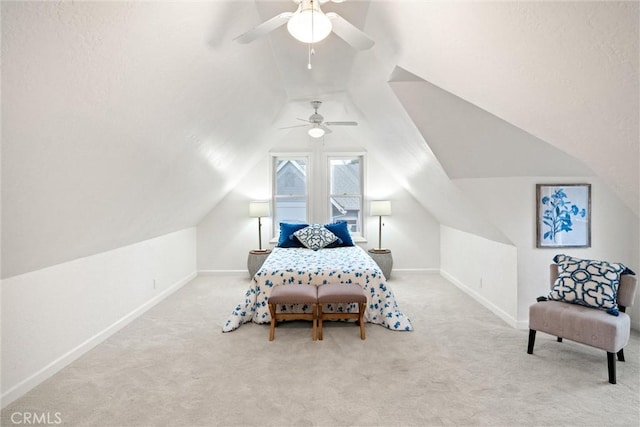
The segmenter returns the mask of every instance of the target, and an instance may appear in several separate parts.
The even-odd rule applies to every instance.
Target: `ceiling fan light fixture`
[[[313,137],[314,138],[318,138],[322,137],[325,133],[324,129],[321,128],[316,126],[314,126],[310,128],[308,132],[309,136]]]
[[[332,25],[330,20],[320,9],[307,8],[295,14],[289,20],[287,24],[287,29],[292,36],[301,42],[309,44],[318,42],[326,38],[332,32]]]

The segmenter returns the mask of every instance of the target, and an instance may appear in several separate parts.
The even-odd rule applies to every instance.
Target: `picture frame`
[[[555,248],[562,247],[585,248],[591,246],[591,184],[536,184],[536,232],[537,236],[536,243],[537,248]]]

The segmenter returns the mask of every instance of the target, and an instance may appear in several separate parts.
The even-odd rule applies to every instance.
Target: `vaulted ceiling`
[[[356,141],[387,162],[397,179],[440,221],[501,241],[506,239],[494,225],[464,216],[459,208],[469,203],[451,179],[522,176],[599,176],[638,214],[638,161],[638,2],[547,2],[351,1],[324,4],[323,11],[335,11],[377,42],[371,50],[357,51],[333,34],[315,46],[311,70],[307,69],[308,47],[292,39],[283,27],[249,44],[239,44],[232,39],[278,13],[296,10],[292,1],[128,2],[2,2],[2,277],[7,277],[196,225],[270,148],[285,136],[307,138],[303,129],[279,130],[310,114],[309,100],[324,100],[321,113],[332,120],[357,120],[361,125],[328,136]]]

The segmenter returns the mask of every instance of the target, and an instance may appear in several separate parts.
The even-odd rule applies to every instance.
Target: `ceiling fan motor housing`
[[[309,118],[309,121],[312,123],[319,124],[323,122],[323,116],[317,113],[313,113]]]
[[[322,102],[322,101],[315,100],[310,102],[311,106],[315,110],[313,114],[309,117],[309,122],[316,124],[320,124],[322,123],[324,119],[322,115],[320,115],[317,111],[320,106],[321,106]]]

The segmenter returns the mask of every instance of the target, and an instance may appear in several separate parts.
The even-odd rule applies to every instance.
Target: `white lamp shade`
[[[309,135],[314,138],[318,138],[322,137],[325,133],[324,129],[317,127],[313,126],[315,127],[310,128],[308,132]]]
[[[391,216],[391,201],[371,201],[370,208],[370,212],[371,216]]]
[[[322,11],[309,8],[301,11],[293,15],[289,20],[287,24],[287,29],[292,36],[303,43],[316,43],[326,38],[330,33],[332,29],[332,25],[330,20]]]
[[[249,217],[266,217],[270,216],[270,201],[252,201],[249,205]]]

